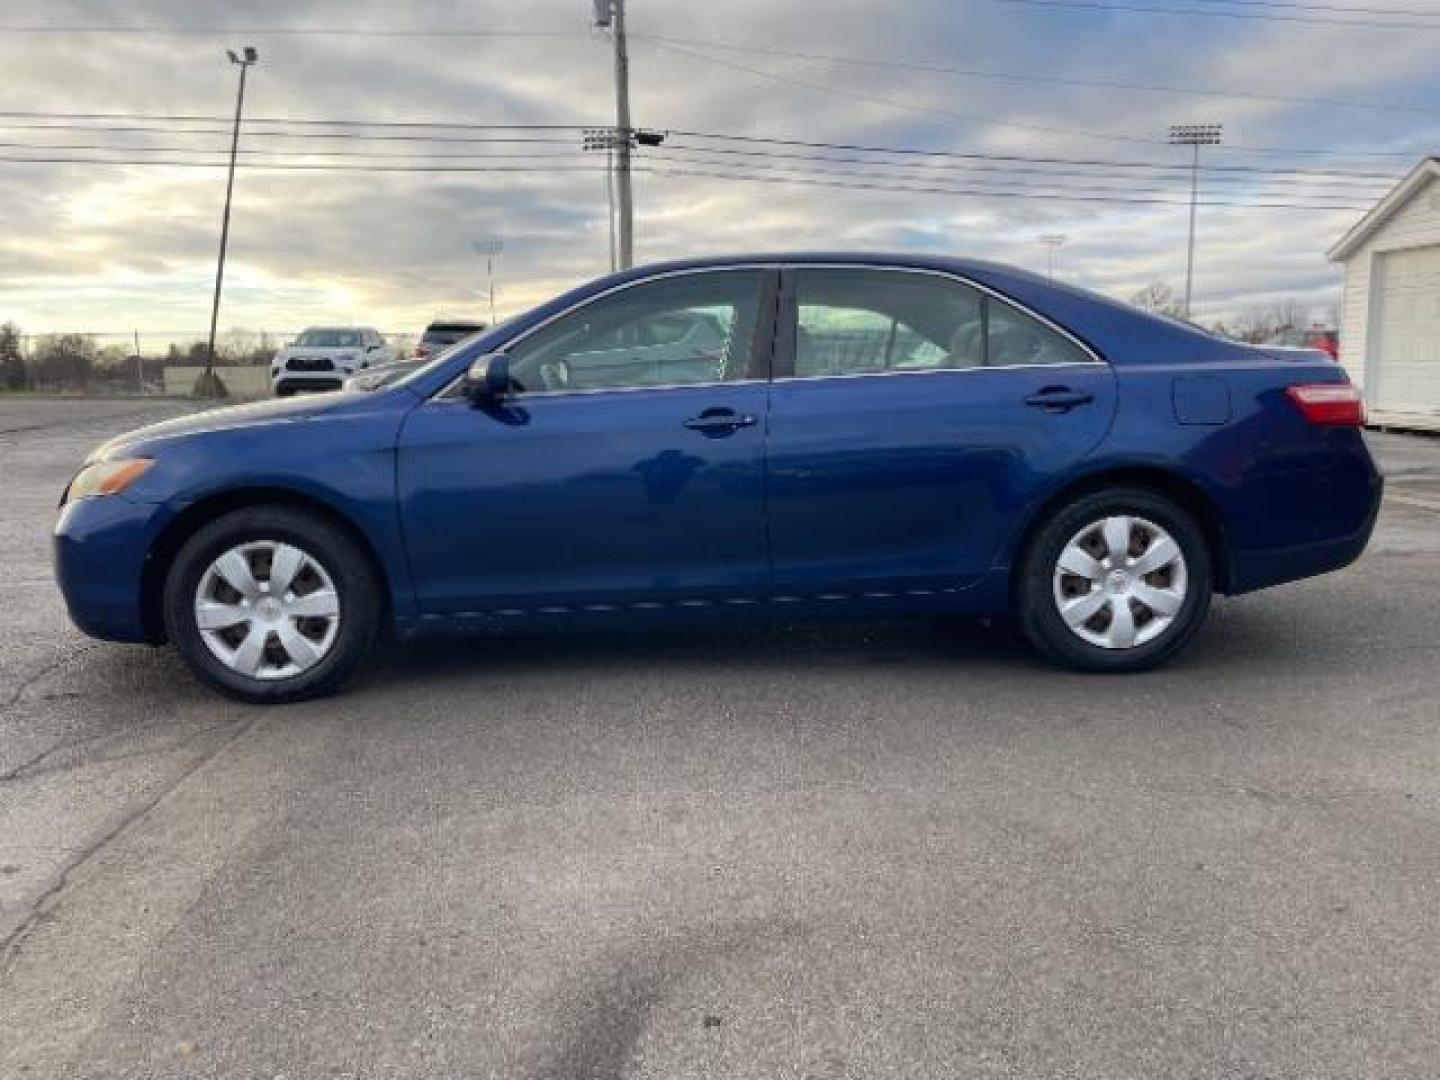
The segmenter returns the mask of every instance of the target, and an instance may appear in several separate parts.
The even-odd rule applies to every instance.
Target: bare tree
[[[1242,310],[1235,319],[1233,327],[1234,336],[1242,341],[1250,343],[1260,343],[1272,336],[1277,328],[1272,309],[1256,305]]]
[[[1274,303],[1269,312],[1270,321],[1276,330],[1289,328],[1302,329],[1306,326],[1307,317],[1306,310],[1292,298]]]
[[[85,389],[91,380],[97,351],[93,338],[77,334],[60,334],[41,337],[34,354],[31,366],[33,380],[38,385],[67,389]]]
[[[1169,285],[1158,281],[1150,284],[1132,296],[1130,302],[1140,309],[1175,318],[1183,318],[1183,306],[1177,298],[1174,291]]]
[[[20,337],[19,328],[12,323],[5,323],[0,329],[0,388],[11,390],[24,389],[27,372],[20,346]]]

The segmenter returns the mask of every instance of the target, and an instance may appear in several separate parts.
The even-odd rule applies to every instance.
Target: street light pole
[[[240,68],[237,102],[233,127],[219,252],[206,354],[206,367],[201,379],[206,395],[214,394],[213,370],[215,358],[215,342],[231,211],[234,178],[247,72],[249,67],[258,61],[258,52],[253,46],[245,46],[241,57],[232,50],[226,50],[229,60]]]
[[[1189,215],[1189,230],[1183,312],[1186,319],[1191,317],[1198,194],[1199,149],[1201,145],[1219,145],[1222,140],[1223,126],[1219,124],[1198,125],[1172,125],[1169,130],[1169,142],[1173,145],[1188,145],[1192,147],[1192,186]]]

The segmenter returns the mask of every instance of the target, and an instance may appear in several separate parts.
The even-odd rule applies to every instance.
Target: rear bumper
[[[1352,563],[1363,553],[1373,533],[1383,496],[1383,478],[1366,453],[1361,476],[1352,468],[1342,484],[1327,484],[1311,494],[1313,499],[1323,502],[1326,508],[1322,524],[1311,524],[1309,537],[1292,537],[1291,542],[1271,547],[1231,550],[1232,571],[1230,585],[1225,591],[1233,595],[1335,571]]]
[[[161,507],[132,502],[119,495],[81,500],[67,505],[61,512],[52,536],[55,574],[72,620],[80,630],[93,637],[122,642],[155,641],[154,629],[146,626],[143,598],[143,585],[147,554],[160,523]]]

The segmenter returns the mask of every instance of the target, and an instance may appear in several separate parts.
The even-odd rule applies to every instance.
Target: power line
[[[770,150],[752,150],[725,146],[718,147],[666,142],[667,148],[716,155],[831,163],[902,167],[915,169],[954,170],[985,172],[1026,172],[1045,175],[1097,179],[1093,172],[1051,168],[1031,169],[1024,165],[990,161],[925,161],[909,163],[870,158],[837,156],[822,154],[801,154]],[[1312,178],[1302,172],[1302,180],[1323,185],[1359,185],[1373,189],[1393,184],[1395,177],[1385,174],[1374,174],[1374,178],[1359,174],[1320,175]],[[1216,174],[1210,176],[1211,166],[1201,166],[1208,182],[1285,182],[1263,179],[1272,175],[1283,176],[1286,170],[1248,170],[1233,172],[1222,166],[1215,166]],[[1189,173],[1189,167],[1181,165],[1155,165],[1142,168],[1165,173]],[[1109,171],[1117,165],[1136,165],[1140,163],[1107,163],[1082,167]],[[1183,176],[1161,176],[1141,177],[1161,181],[1168,179],[1183,180]],[[1064,159],[1057,159],[1064,164],[1070,164]],[[1019,159],[1025,161],[1046,159]]]
[[[246,134],[272,134],[276,137],[291,137],[254,128],[254,124],[285,125],[300,127],[406,129],[425,131],[581,132],[597,124],[478,124],[467,122],[426,120],[392,121],[319,118],[257,117],[247,121]],[[224,123],[229,118],[204,114],[103,113],[72,113],[35,110],[0,110],[0,127],[16,126],[5,120],[56,120],[93,122]],[[1340,157],[1391,158],[1413,159],[1421,151],[1351,151],[1335,149],[1227,146],[1223,149],[1270,154],[1320,154]],[[541,136],[496,136],[483,141],[550,141]],[[315,138],[380,138],[359,132],[349,131],[333,135],[315,134]],[[1140,140],[1148,144],[1167,145],[1163,140]],[[816,84],[817,89],[830,89]]]
[[[866,190],[905,193],[1137,205],[1189,205],[1184,200],[1060,191],[1037,191],[970,187],[964,188],[842,180],[828,180],[813,174],[776,175],[651,166],[646,165],[642,171],[661,176],[681,176],[767,183],[785,183],[851,190]],[[402,165],[313,164],[260,162],[246,165],[246,169],[272,171],[399,173],[443,174],[524,173],[543,175],[560,172],[602,172],[605,166],[553,165],[538,169],[532,166],[504,165],[499,166],[406,164]],[[0,155],[0,161],[13,163],[106,165],[130,167],[198,168],[226,169],[226,160],[200,161],[196,160],[126,159],[69,156],[51,157]],[[1285,202],[1246,202],[1235,200],[1203,199],[1199,205],[1280,209],[1348,211],[1368,209],[1364,206]]]
[[[282,124],[300,126],[404,128],[495,131],[580,131],[595,124],[479,124],[467,122],[367,120],[321,118],[268,117],[250,117],[246,124]],[[228,122],[230,117],[213,114],[86,113],[33,110],[0,110],[0,117],[27,119],[54,119],[108,121],[200,122]]]
[[[581,39],[593,36],[582,31],[477,28],[450,25],[444,27],[262,26],[198,24],[194,25],[128,24],[0,24],[0,33],[65,36],[95,34],[120,35],[183,36],[238,35],[256,37],[338,37],[450,39]],[[1253,7],[1350,15],[1424,19],[1440,17],[1440,14],[1413,8],[1350,6],[1294,2],[1290,0],[1194,0],[1205,4],[1222,4],[1238,8]],[[1046,0],[1056,6],[1100,7],[1176,14],[1229,15],[1224,9],[1189,9],[1135,5],[1132,9],[1113,3],[1086,3],[1081,0]],[[1345,25],[1368,25],[1347,20],[1333,20]],[[1031,0],[995,0],[1004,3],[1023,3]]]
[[[522,152],[457,153],[411,152],[388,153],[378,150],[277,150],[243,147],[236,150],[240,156],[370,158],[399,158],[414,161],[417,157],[439,159],[518,159],[541,160],[572,158],[582,153],[577,150],[544,153]],[[98,143],[37,143],[0,141],[0,148],[69,151],[98,151],[132,153],[172,153],[223,152],[223,147],[154,146],[121,146]]]
[[[1218,90],[1119,80],[1068,77],[961,67],[932,62],[896,58],[859,56],[781,49],[765,46],[661,35],[632,33],[634,39],[659,43],[838,64],[906,70],[960,77],[1173,94],[1212,99],[1234,99],[1272,101],[1277,103],[1349,108],[1376,111],[1388,111],[1440,116],[1440,109],[1430,107],[1353,101],[1237,90]]]
[[[211,35],[261,37],[294,37],[461,38],[534,39],[587,38],[592,35],[578,31],[470,28],[460,27],[411,27],[361,28],[346,26],[297,27],[293,26],[251,26],[126,24],[0,24],[2,33],[43,35],[104,34],[171,36]]]
[[[1424,107],[1237,91],[1222,92],[1115,80],[1082,79],[957,68],[924,62],[810,53],[662,35],[635,35],[658,46],[785,84],[903,110],[921,112],[1013,128],[1107,140],[1163,145],[1165,141],[1141,136],[997,120],[991,116],[961,112],[857,93],[843,88],[785,76],[684,49],[680,43],[728,51],[749,52],[811,60],[903,68],[946,73],[961,76],[1112,88],[1222,98],[1269,100],[1286,103],[1440,116],[1440,110]],[[577,32],[449,28],[442,30],[411,28],[281,27],[48,26],[0,26],[0,31],[15,33],[80,33],[175,34],[244,33],[256,35],[470,38],[577,38],[591,36]],[[1263,19],[1271,16],[1200,9],[1168,8],[1118,4],[1108,0],[993,0],[993,2],[1104,10],[1140,11],[1164,14],[1231,15]],[[1269,154],[1322,154],[1331,156],[1414,157],[1412,151],[1349,151],[1311,148],[1255,147],[1233,144],[1225,150]],[[313,121],[313,123],[376,126],[385,122]],[[1252,0],[1272,7],[1302,7],[1273,0]],[[392,127],[452,126],[391,122]],[[219,117],[189,116],[168,119],[212,120]],[[1312,4],[1323,10],[1350,10]],[[1438,24],[1421,24],[1421,28],[1440,29]],[[1344,19],[1340,25],[1366,25]],[[533,128],[561,125],[512,125]],[[1223,3],[1239,3],[1245,0],[1217,0]],[[2,115],[46,115],[10,112]],[[562,125],[572,130],[588,125]],[[108,114],[87,114],[98,119]]]
[[[930,114],[976,122],[996,127],[1035,131],[1052,135],[1075,136],[1107,141],[1157,145],[1169,145],[1165,140],[1133,135],[1100,132],[1077,128],[1048,126],[1001,120],[989,115],[961,112],[864,94],[827,84],[813,82],[771,72],[682,47],[651,40],[657,47],[717,65],[748,73],[784,85],[795,86],[831,95],[906,111]],[[1258,147],[1234,145],[1228,148],[1247,152],[1271,153],[1321,154],[1339,156],[1394,156],[1415,157],[1412,152],[1338,151],[1329,149]],[[1038,3],[1052,0],[1032,0]]]
[[[970,195],[988,198],[1007,198],[1145,205],[1188,206],[1188,200],[1085,195],[1058,193],[1050,194],[966,188],[948,188],[924,186],[901,186],[868,183],[836,182],[802,176],[788,177],[751,175],[699,170],[647,167],[646,171],[659,175],[701,177],[767,183],[796,184],[853,190],[871,190],[923,194]],[[1268,202],[1235,202],[1213,200],[1200,200],[1199,205],[1244,208],[1346,211],[1366,210],[1368,206],[1339,206]]]
[[[1101,191],[1118,190],[1107,185],[1120,182],[1121,190],[1163,192],[1169,189],[1139,189],[1127,178],[1071,170],[984,163],[908,162],[676,144],[673,149],[685,153],[673,155],[670,150],[646,155],[672,161],[716,167],[715,155],[763,159],[759,162],[743,161],[734,167],[774,171],[810,167],[810,171],[830,175],[916,180],[932,180],[937,172],[1014,173],[1025,179],[1038,179],[1052,187],[1059,183],[1070,188],[1083,183]],[[243,156],[293,159],[322,158],[381,162],[398,159],[418,164],[452,161],[476,163],[497,160],[545,162],[574,159],[581,151],[542,153],[443,153],[430,151],[389,153],[371,149],[351,150],[272,150],[242,147],[237,153]],[[1300,181],[1238,175],[1223,175],[1209,179],[1263,185],[1249,193],[1258,197],[1300,194],[1313,199],[1379,197],[1375,181],[1363,181],[1370,189],[1326,190],[1326,186],[1355,182],[1337,179]],[[221,147],[147,146],[122,146],[93,143],[44,143],[0,141],[0,149],[12,151],[65,151],[67,161],[75,151],[137,155],[166,155],[222,152]],[[1035,186],[1007,174],[981,178],[1024,189]],[[1179,182],[1182,178],[1161,175],[1138,178],[1151,183]],[[836,164],[860,166],[863,171],[827,168]],[[1274,190],[1278,184],[1290,190]],[[247,168],[259,163],[247,161]],[[778,158],[783,164],[769,163]]]
[[[392,122],[271,117],[267,123],[304,125],[307,130],[291,131],[246,126],[246,138],[359,142],[400,142],[472,145],[574,145],[574,135],[454,135],[442,133],[452,126],[435,121]],[[845,142],[740,135],[685,129],[670,129],[668,136],[751,146],[791,148],[963,161],[980,161],[1148,171],[1183,171],[1189,167],[1171,162],[950,151]],[[228,135],[228,129],[217,127],[175,127],[164,123],[112,124],[88,119],[103,115],[107,120],[126,119],[126,114],[80,114],[48,113],[55,121],[0,121],[0,128],[33,131],[79,131],[107,134]],[[1396,174],[1385,172],[1233,164],[1204,166],[1206,174],[1240,174],[1342,178],[1394,182]],[[425,127],[425,134],[311,130],[315,126],[338,125]],[[500,125],[500,131],[580,131],[579,125]],[[486,125],[459,123],[453,125],[457,130],[486,130]],[[743,154],[753,151],[711,147],[705,152]],[[164,119],[152,114],[128,114],[144,121]],[[80,122],[62,122],[68,116],[81,117]]]
[[[1278,13],[1229,10],[1214,8],[1200,8],[1164,7],[1113,2],[1109,0],[990,0],[997,3],[1083,10],[1119,11],[1134,13],[1206,17],[1279,22],[1303,25],[1332,25],[1371,29],[1409,29],[1440,30],[1440,23],[1373,19],[1341,19],[1320,15],[1287,15]]]
[[[718,140],[746,144],[776,145],[864,152],[976,160],[1071,164],[1131,169],[1167,169],[1188,171],[1189,166],[1183,164],[1113,159],[1012,155],[886,147],[864,144],[710,133],[683,129],[669,129],[668,133],[675,136]],[[1260,166],[1242,165],[1206,165],[1206,171],[1277,173],[1312,176],[1345,176],[1393,180],[1398,178],[1391,173],[1367,173],[1312,169],[1272,169]]]
[[[823,165],[845,165],[906,170],[925,175],[940,171],[995,173],[1129,183],[1129,179],[1110,175],[1123,166],[1144,174],[1139,179],[1160,182],[1184,179],[1178,174],[1189,170],[1183,165],[1053,159],[974,155],[982,160],[908,160],[808,152],[798,153],[781,149],[707,145],[690,142],[668,142],[666,148],[705,156],[714,164],[713,158],[754,158]],[[1216,165],[1213,176],[1206,166],[1207,182],[1260,184],[1349,189],[1333,194],[1376,194],[1395,179],[1387,174],[1312,173]],[[550,152],[466,151],[455,153],[421,150],[390,153],[374,148],[339,150],[240,148],[239,154],[249,157],[466,160],[554,160],[570,158],[581,152],[571,144],[571,149]],[[137,154],[174,154],[219,152],[220,147],[120,144],[93,142],[41,142],[0,140],[0,148],[12,150],[79,151]],[[879,152],[891,155],[899,152],[887,148]]]
[[[1053,180],[1038,174],[1031,177],[1036,183],[1021,179],[987,177],[975,182],[1003,183],[1007,190],[1026,191],[1063,189],[1069,191],[1128,194],[1184,194],[1179,188],[1137,187],[1130,183],[1117,188],[1102,183],[1103,178],[1088,177],[1083,184],[1074,180]],[[663,151],[644,155],[646,159],[693,165],[702,165],[709,168],[723,167],[744,169],[747,173],[798,172],[802,167],[794,164],[772,164],[760,162],[747,162],[737,166],[723,166],[709,159],[681,156]],[[928,181],[936,178],[907,172],[893,173],[826,168],[804,170],[806,175],[812,175],[881,180]],[[1248,193],[1256,197],[1303,197],[1314,201],[1366,197],[1366,193],[1355,191],[1333,192],[1313,192],[1302,189],[1284,190],[1259,190]]]
[[[1413,8],[1375,7],[1304,2],[1300,0],[1197,0],[1207,4],[1220,4],[1238,7],[1251,7],[1297,9],[1304,11],[1320,11],[1359,14],[1397,15],[1401,16],[1440,17],[1440,13]]]
[[[252,128],[247,125],[244,132],[247,138],[359,141],[364,142],[390,142],[499,145],[504,144],[542,144],[574,146],[574,137],[550,136],[453,136],[430,134],[368,134],[352,132],[299,132]],[[51,123],[37,124],[0,121],[0,129],[35,131],[71,131],[112,134],[214,135],[227,133],[221,128],[172,127],[153,125],[106,125]]]
[[[245,165],[246,169],[277,171],[356,171],[418,173],[512,173],[591,172],[602,171],[604,166],[572,165],[553,165],[542,168],[514,165],[481,166],[473,165],[409,165],[399,166],[364,164],[292,163],[256,162]],[[140,167],[150,166],[196,168],[226,168],[228,163],[223,160],[120,159],[83,156],[41,157],[8,155],[0,155],[0,161],[14,163],[67,164],[89,164]]]

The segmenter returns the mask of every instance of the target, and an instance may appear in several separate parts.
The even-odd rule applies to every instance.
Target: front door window
[[[737,270],[693,273],[647,282],[604,296],[532,334],[509,351],[511,372],[519,393],[606,390],[729,382],[752,378],[763,270]]]

